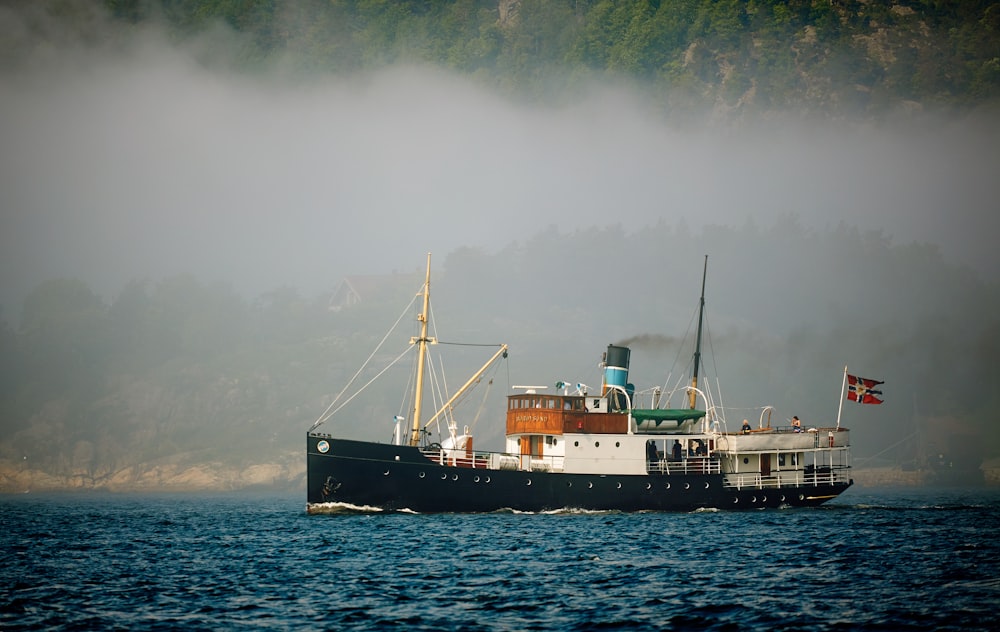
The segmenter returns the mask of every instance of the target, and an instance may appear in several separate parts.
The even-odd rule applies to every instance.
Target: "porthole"
[[[572,481],[567,481],[567,487],[572,487]]]
[[[593,484],[592,482],[588,482],[588,489],[593,488]]]
[[[490,483],[491,481],[491,477],[487,476],[485,479],[485,483]]]
[[[531,486],[532,482],[531,479],[527,479],[526,484],[527,486]]]
[[[480,478],[478,475],[474,477],[474,482],[478,483],[480,482]]]
[[[651,484],[649,483],[646,484],[646,488],[647,490],[651,489]]]
[[[441,476],[441,480],[446,480],[447,478],[447,473],[443,473]]]
[[[385,469],[384,476],[388,476],[390,472],[391,471],[387,469],[386,471]]]
[[[706,490],[707,489],[710,487],[710,483],[709,482],[705,482],[704,486]]]
[[[739,498],[738,497],[734,497],[734,504],[738,504],[739,500]]]
[[[804,495],[802,494],[800,494],[798,498],[800,501],[804,500]]]
[[[595,441],[595,447],[599,447],[600,443],[599,441]]]
[[[579,447],[579,441],[574,441],[574,447]]]
[[[617,489],[621,489],[622,487],[622,486],[621,482],[618,482],[617,485]]]
[[[780,500],[781,502],[785,502],[785,496],[783,495],[781,495]]]
[[[615,444],[616,448],[620,447],[620,442],[616,442]]]
[[[459,477],[458,476],[457,474],[453,474],[452,479],[453,481],[457,481]]]
[[[418,475],[418,477],[422,479],[425,478],[425,472],[420,472]]]
[[[761,502],[766,503],[767,501],[767,497],[765,496],[763,496],[761,500]]]
[[[665,489],[670,489],[671,487],[671,485],[668,481],[665,485]]]
[[[754,496],[751,501],[752,503],[756,503],[757,501],[756,497]]]
[[[750,463],[749,462],[749,459],[746,457],[743,458],[743,463],[746,464]]]

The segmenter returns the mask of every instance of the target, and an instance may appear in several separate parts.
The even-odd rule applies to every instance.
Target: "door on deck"
[[[771,465],[770,454],[760,454],[760,472],[762,476],[769,476],[771,472]]]
[[[531,458],[539,459],[543,454],[543,435],[528,435],[521,437],[520,449],[522,468],[529,469],[530,465]]]

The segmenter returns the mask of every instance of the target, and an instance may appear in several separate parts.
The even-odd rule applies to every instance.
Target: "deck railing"
[[[724,483],[724,487],[737,489],[748,488],[759,489],[827,485],[850,482],[850,467],[822,467],[809,471],[800,470],[781,472],[773,472],[767,476],[757,473],[735,474],[727,475]]]
[[[718,474],[721,470],[721,463],[719,459],[714,457],[689,457],[681,460],[663,459],[647,462],[647,471],[651,474],[665,475],[678,474]]]

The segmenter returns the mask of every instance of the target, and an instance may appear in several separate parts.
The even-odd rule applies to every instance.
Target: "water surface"
[[[852,490],[821,508],[762,510],[744,512],[491,514],[465,515],[366,514],[306,515],[303,497],[268,495],[0,495],[0,629],[197,629],[242,628],[476,630],[708,629],[713,630],[1000,630],[1000,490]]]

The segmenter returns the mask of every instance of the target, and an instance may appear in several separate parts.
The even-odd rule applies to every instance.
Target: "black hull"
[[[335,439],[325,435],[309,434],[307,440],[307,499],[309,512],[321,512],[332,503],[344,503],[364,508],[424,512],[488,512],[506,509],[533,512],[567,509],[632,511],[690,511],[702,508],[741,509],[787,506],[817,506],[843,493],[852,483],[819,484],[762,489],[725,487],[722,474],[621,475],[573,474],[442,466],[430,460],[414,447]],[[330,448],[323,454],[316,447],[322,439]]]

